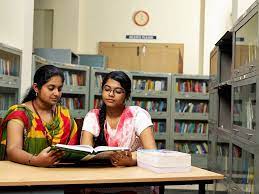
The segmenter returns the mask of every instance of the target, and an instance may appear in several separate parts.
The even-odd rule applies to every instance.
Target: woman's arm
[[[149,127],[145,129],[141,132],[140,137],[142,144],[144,149],[156,149],[156,145],[154,137],[152,128],[150,127]]]
[[[80,144],[89,145],[93,146],[94,145],[93,138],[93,134],[87,131],[83,130],[82,132]]]
[[[14,119],[16,120],[10,120],[7,125],[7,151],[6,149],[8,161],[9,160],[23,164],[38,166],[46,167],[54,164],[58,161],[63,154],[64,153],[57,153],[54,151],[50,151],[50,147],[49,147],[45,149],[40,153],[36,156],[33,155],[23,150],[23,133],[24,125],[22,121],[18,120]]]

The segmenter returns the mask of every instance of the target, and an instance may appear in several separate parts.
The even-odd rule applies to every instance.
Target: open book
[[[92,146],[88,145],[69,145],[61,144],[57,144],[52,146],[51,150],[58,150],[63,151],[66,153],[65,154],[62,158],[61,162],[75,162],[92,160],[103,159],[110,159],[111,154],[115,151],[124,151],[129,150],[129,148],[123,147],[116,147],[104,146],[100,146],[93,148]]]

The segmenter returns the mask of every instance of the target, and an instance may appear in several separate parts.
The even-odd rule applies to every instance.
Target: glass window
[[[234,90],[234,97],[233,116],[233,124],[250,129],[251,129],[255,130],[256,122],[256,85],[255,83],[247,85],[235,87]]]
[[[234,65],[236,69],[240,66],[249,64],[255,60],[257,53],[256,54],[256,49],[258,38],[257,40],[258,26],[258,20],[257,15],[259,14],[255,14],[251,19],[238,30],[236,31],[235,36],[235,63]]]

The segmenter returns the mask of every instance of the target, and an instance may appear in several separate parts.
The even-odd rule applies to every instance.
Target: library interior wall
[[[162,2],[154,0],[123,0],[111,0],[107,1],[103,0],[80,0],[80,19],[79,52],[82,53],[96,53],[99,41],[117,42],[139,42],[162,43],[184,43],[184,73],[191,74],[191,73],[198,74],[199,50],[199,36],[200,14],[200,1],[178,0],[163,0]],[[134,24],[132,17],[135,11],[143,9],[148,12],[150,16],[150,21],[146,26],[140,27]],[[130,40],[125,38],[126,34],[135,35],[157,35],[157,40]]]
[[[219,0],[215,1],[205,1],[205,17],[204,38],[204,57],[203,74],[208,75],[209,75],[210,51],[214,48],[215,44],[224,34],[224,33],[232,27],[232,19],[231,15],[232,9],[232,0]]]
[[[53,25],[53,48],[69,48],[73,50],[74,52],[78,52],[77,47],[78,49],[78,26],[79,20],[78,18],[79,0],[62,0],[62,2],[59,0],[35,0],[34,8],[37,9],[49,9],[54,10]]]
[[[0,33],[0,42],[22,50],[23,54],[22,55],[21,81],[22,82],[21,87],[21,96],[23,96],[25,92],[31,83],[31,72],[32,54],[33,20],[34,0],[0,0],[0,24],[1,28]]]
[[[152,0],[135,1],[129,0],[125,0],[122,5],[121,0],[112,0],[108,1],[104,0],[72,0],[63,0],[61,4],[59,0],[46,0],[42,1],[34,0],[1,0],[0,5],[0,26],[4,26],[0,32],[0,41],[23,50],[22,73],[22,86],[21,90],[22,94],[31,85],[30,81],[31,63],[33,16],[33,7],[35,2],[35,8],[44,7],[47,9],[54,8],[54,35],[53,44],[55,48],[70,48],[75,51],[81,53],[96,53],[97,45],[99,41],[122,41],[129,42],[125,38],[125,34],[150,34],[157,35],[158,39],[150,42],[181,42],[185,43],[184,74],[197,74],[198,69],[199,45],[199,17],[200,1],[191,1],[163,0],[163,3]],[[231,27],[229,20],[231,13],[231,0],[219,0],[221,3],[217,1],[206,1],[205,8],[206,13],[205,18],[204,65],[203,74],[208,74],[209,70],[209,53],[218,39]],[[150,23],[145,27],[139,28],[132,23],[132,14],[136,10],[145,8],[150,14]],[[237,13],[238,17],[255,1],[249,0],[238,0]],[[111,2],[114,8],[109,9]]]

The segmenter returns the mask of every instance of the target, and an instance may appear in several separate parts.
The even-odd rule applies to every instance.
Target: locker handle
[[[254,135],[250,133],[246,133],[249,139],[250,138]]]
[[[139,56],[139,45],[137,48],[137,56]]]

